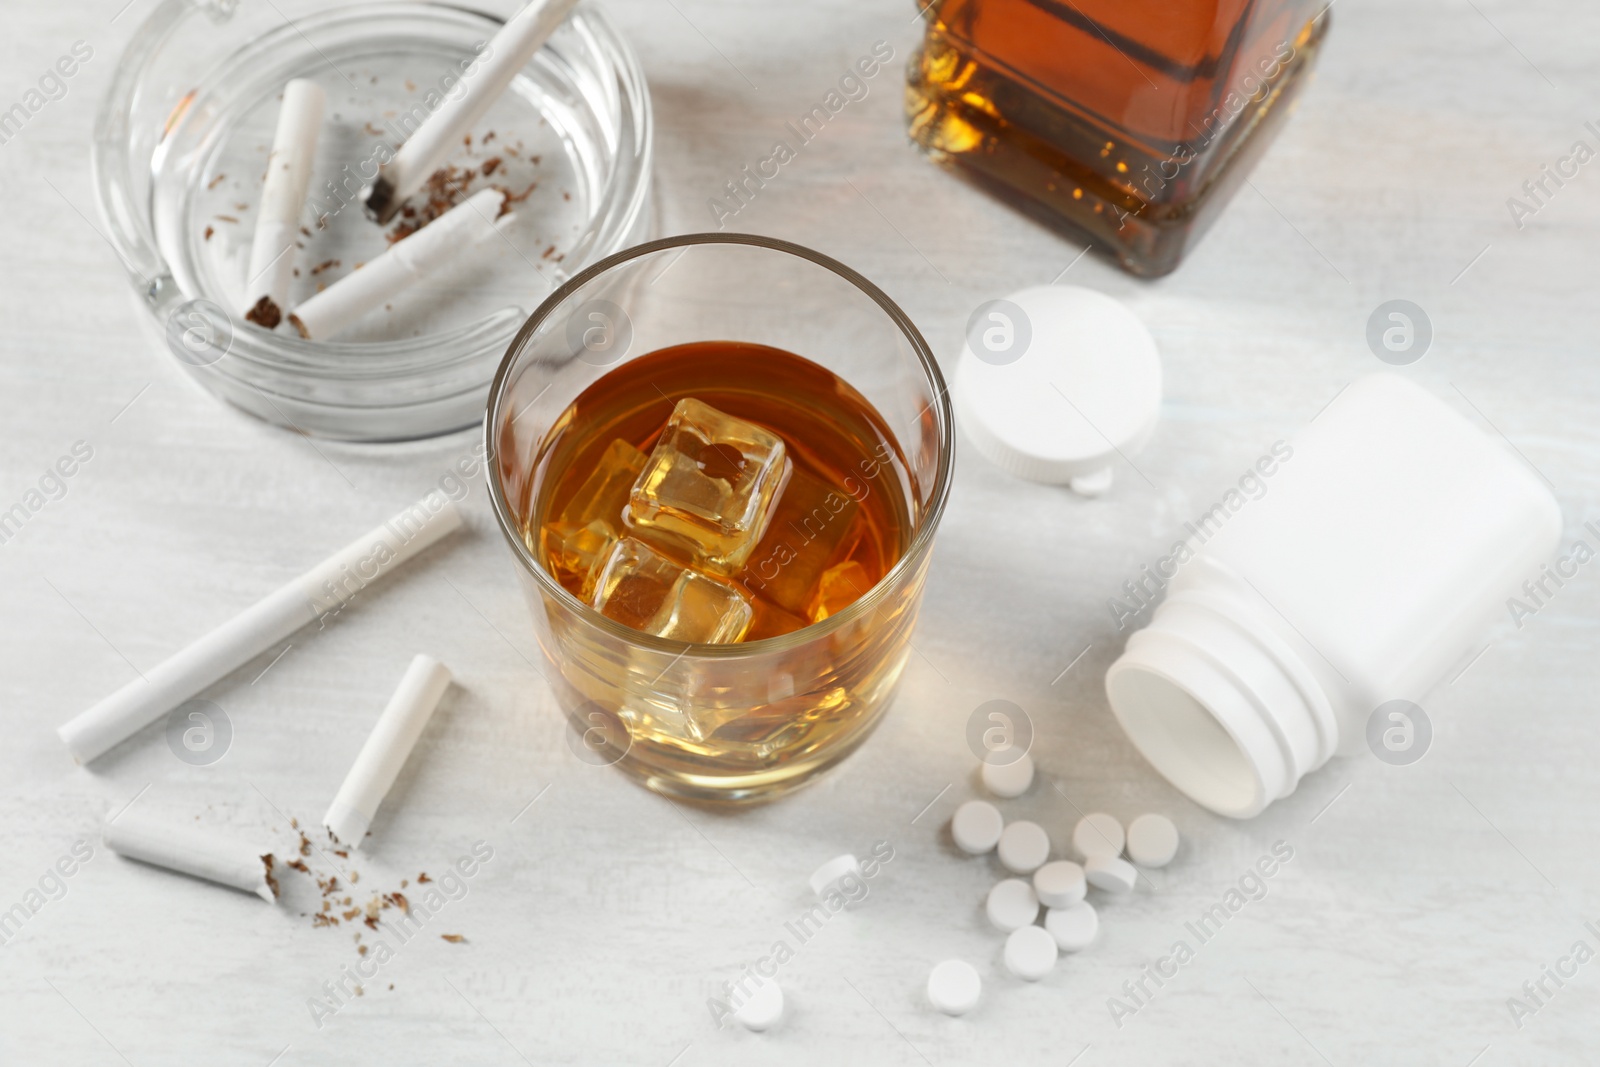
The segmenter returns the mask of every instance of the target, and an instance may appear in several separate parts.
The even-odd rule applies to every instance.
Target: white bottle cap
[[[983,304],[969,321],[967,340],[954,379],[953,399],[963,429],[981,454],[1016,477],[1052,484],[1081,483],[1085,495],[1098,495],[1109,487],[1112,465],[1140,448],[1154,429],[1159,413],[1162,374],[1156,343],[1147,328],[1124,304],[1100,292],[1071,286],[1038,286]]]

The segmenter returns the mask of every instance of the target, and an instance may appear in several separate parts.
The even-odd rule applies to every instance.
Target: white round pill
[[[1012,752],[991,753],[991,759],[984,760],[981,770],[981,778],[985,788],[998,797],[1013,798],[1020,796],[1028,789],[1034,779],[1034,763],[1025,751],[1012,758]],[[1010,762],[998,762],[1009,758]]]
[[[859,863],[852,854],[844,854],[829,860],[814,871],[809,880],[810,887],[815,895],[821,896],[837,885],[840,880],[853,873],[859,872]]]
[[[1056,963],[1059,951],[1054,937],[1044,928],[1032,924],[1015,930],[1008,936],[1004,949],[1003,959],[1007,970],[1016,977],[1029,981],[1037,981],[1049,973]]]
[[[1087,889],[1084,869],[1073,861],[1061,860],[1048,863],[1034,872],[1033,887],[1040,903],[1052,908],[1064,908],[1083,900]]]
[[[978,855],[984,854],[994,849],[1000,838],[1004,827],[1004,820],[998,809],[987,801],[973,800],[960,805],[954,814],[950,824],[952,836],[957,846],[969,854]]]
[[[1046,913],[1045,927],[1062,951],[1077,952],[1089,946],[1097,936],[1099,923],[1096,910],[1085,900],[1064,908],[1052,908]]]
[[[1121,856],[1125,843],[1124,831],[1119,821],[1109,814],[1096,813],[1085,816],[1076,824],[1072,838],[1073,846],[1079,856],[1085,860],[1098,856]]]
[[[776,981],[770,978],[764,980],[733,1012],[735,1018],[747,1029],[758,1032],[766,1030],[777,1023],[782,1016],[784,1008],[784,996]]]
[[[1176,827],[1171,820],[1159,814],[1147,813],[1137,817],[1128,825],[1126,846],[1129,858],[1139,865],[1151,868],[1165,867],[1175,856],[1179,846],[1179,835]]]
[[[1032,924],[1038,916],[1039,900],[1033,887],[1021,879],[1006,879],[996,884],[989,893],[986,902],[986,913],[991,922],[1002,931],[1010,932],[1023,926]]]
[[[974,967],[962,960],[950,959],[937,964],[929,975],[927,990],[929,1000],[939,1011],[952,1015],[960,1015],[972,1009],[980,998],[982,985],[980,976]]]
[[[1138,877],[1136,869],[1127,861],[1115,856],[1096,856],[1086,861],[1084,867],[1086,880],[1096,888],[1115,894],[1126,894],[1134,889]]]
[[[1050,849],[1050,842],[1047,834],[1038,824],[1023,820],[1005,825],[998,842],[998,855],[1003,866],[1016,874],[1030,874],[1044,864],[1048,857]]]

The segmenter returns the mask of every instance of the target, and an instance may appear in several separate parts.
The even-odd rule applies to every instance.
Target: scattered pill
[[[1034,779],[1034,763],[1026,752],[1007,762],[1002,762],[1010,753],[991,753],[991,759],[984,760],[981,770],[981,778],[985,788],[998,797],[1013,798],[1020,796],[1028,789]]]
[[[951,819],[951,832],[956,845],[968,854],[981,855],[993,850],[1000,839],[1004,825],[1003,817],[995,806],[985,801],[973,800],[960,805]]]
[[[1042,827],[1032,821],[1017,821],[1005,826],[998,841],[998,854],[1002,865],[1012,872],[1019,874],[1030,874],[1044,864],[1048,857],[1050,849],[1050,840]]]
[[[960,1015],[972,1009],[980,999],[982,984],[977,970],[964,961],[952,959],[937,964],[930,973],[927,988],[929,1000],[938,1010],[951,1015]]]
[[[824,896],[829,889],[833,888],[845,877],[859,872],[859,863],[852,854],[843,854],[828,861],[815,870],[810,877],[809,883],[812,890],[817,896]]]
[[[1050,908],[1065,908],[1085,899],[1087,887],[1084,870],[1079,864],[1071,861],[1062,860],[1048,863],[1034,872],[1033,887],[1039,902]]]
[[[1064,908],[1052,908],[1047,912],[1044,927],[1053,938],[1060,951],[1077,952],[1089,946],[1098,934],[1098,915],[1093,906],[1085,900]]]
[[[1059,950],[1053,935],[1042,927],[1029,924],[1014,931],[1007,937],[1003,957],[1007,970],[1015,976],[1028,981],[1036,981],[1044,977],[1055,966]]]
[[[1072,840],[1074,848],[1080,857],[1086,860],[1099,856],[1117,857],[1121,855],[1125,844],[1125,834],[1120,822],[1108,814],[1096,813],[1084,817],[1077,824],[1073,832]]]
[[[781,989],[774,979],[766,979],[733,1012],[735,1018],[749,1030],[759,1032],[767,1030],[781,1019],[784,1008],[784,997]]]
[[[1124,894],[1132,891],[1135,887],[1138,875],[1133,865],[1117,856],[1095,856],[1086,861],[1084,867],[1086,880],[1096,888],[1116,894]]]
[[[986,912],[991,922],[1001,930],[1008,932],[1033,923],[1038,916],[1039,900],[1033,887],[1021,879],[1006,879],[996,884],[989,893],[986,902]]]
[[[1158,814],[1148,813],[1137,817],[1128,825],[1126,846],[1129,858],[1139,865],[1151,868],[1165,867],[1174,858],[1179,846],[1179,836],[1176,826],[1166,817]]]

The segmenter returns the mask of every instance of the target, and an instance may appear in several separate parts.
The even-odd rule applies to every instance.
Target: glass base
[[[1294,57],[1232,123],[1226,134],[1177,165],[1172,157],[1143,151],[1127,135],[1057,106],[993,66],[958,39],[933,26],[909,66],[905,99],[910,139],[934,161],[951,168],[1035,219],[1111,258],[1131,274],[1154,278],[1171,272],[1219,214],[1270,143],[1307,80],[1327,27],[1325,14],[1307,24],[1294,43]]]

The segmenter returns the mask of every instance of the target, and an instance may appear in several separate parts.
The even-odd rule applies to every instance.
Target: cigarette
[[[415,192],[498,98],[576,6],[577,0],[532,0],[491,38],[478,72],[463,79],[466,89],[459,97],[445,99],[387,163],[382,165],[373,183],[362,192],[364,208],[368,217],[381,224],[391,220],[407,197]]]
[[[304,209],[325,102],[325,92],[313,82],[298,78],[286,84],[263,187],[262,200],[250,253],[244,313],[247,320],[270,330],[278,326],[287,307],[301,215]]]
[[[77,762],[87,763],[303,627],[337,610],[368,586],[463,524],[459,513],[442,492],[435,491],[199,639],[60,727],[57,733]]]
[[[277,900],[278,888],[273,872],[274,860],[273,854],[183,822],[170,822],[126,810],[103,827],[103,842],[108,849],[122,856],[255,894],[270,904]]]
[[[445,266],[465,250],[491,234],[506,194],[486,187],[419,230],[391,246],[385,252],[296,307],[289,319],[302,338],[319,341],[329,339],[381,304]]]
[[[344,780],[323,821],[335,839],[353,849],[359,847],[379,807],[452,680],[451,672],[441,662],[421,653],[414,658]]]

